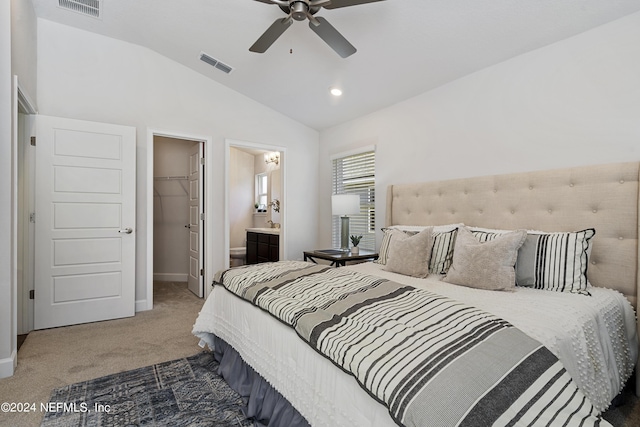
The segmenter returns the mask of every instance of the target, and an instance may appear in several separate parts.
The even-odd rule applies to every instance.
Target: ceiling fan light
[[[330,89],[330,93],[334,96],[338,97],[342,95],[343,93],[341,89],[336,87],[331,87]]]

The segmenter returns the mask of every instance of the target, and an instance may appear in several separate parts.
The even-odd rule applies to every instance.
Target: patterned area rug
[[[89,426],[93,427],[120,426],[252,426],[253,422],[245,418],[241,410],[244,404],[241,398],[216,372],[218,365],[211,353],[203,352],[191,357],[171,361],[70,385],[53,390],[47,412],[40,427],[72,427]]]

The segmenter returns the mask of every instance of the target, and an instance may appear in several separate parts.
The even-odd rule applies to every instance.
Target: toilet
[[[235,267],[240,266],[245,264],[246,251],[246,247],[235,247],[230,249],[230,267]]]

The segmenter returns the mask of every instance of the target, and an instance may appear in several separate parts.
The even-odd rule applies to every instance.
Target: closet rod
[[[156,176],[155,175],[154,180],[158,181],[171,180],[187,180],[190,178],[187,176]]]

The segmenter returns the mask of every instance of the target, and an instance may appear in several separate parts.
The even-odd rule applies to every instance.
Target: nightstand
[[[304,256],[304,261],[308,260],[314,263],[317,263],[316,259],[320,259],[330,261],[332,266],[338,267],[341,266],[345,266],[347,261],[372,261],[378,258],[378,253],[376,252],[360,249],[358,254],[356,255],[349,252],[344,252],[334,249],[317,249],[319,250],[305,251],[303,252]]]

